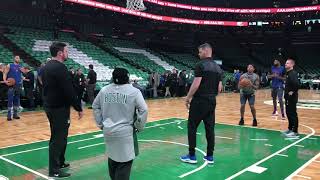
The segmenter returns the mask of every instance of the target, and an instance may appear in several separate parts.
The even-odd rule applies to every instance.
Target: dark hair
[[[248,66],[247,67],[251,65],[255,70],[255,66],[252,64],[248,64]]]
[[[200,49],[208,48],[212,49],[212,47],[209,43],[205,43],[201,45],[197,48]]]
[[[93,65],[91,63],[89,66],[90,69],[93,69]]]
[[[56,57],[59,51],[63,51],[64,49],[64,47],[68,46],[64,43],[60,42],[53,42],[50,46],[50,48],[49,46],[50,52],[52,57]]]
[[[115,68],[112,74],[112,77],[113,83],[118,84],[125,84],[129,83],[129,73],[127,69],[123,68]]]

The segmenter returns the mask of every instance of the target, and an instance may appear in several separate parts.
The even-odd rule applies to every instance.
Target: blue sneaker
[[[189,155],[181,156],[180,159],[181,161],[187,163],[194,164],[198,163],[197,162],[196,156],[191,156],[188,154]]]
[[[212,156],[204,156],[203,159],[204,160],[208,162],[208,164],[213,164],[214,162],[214,157]]]

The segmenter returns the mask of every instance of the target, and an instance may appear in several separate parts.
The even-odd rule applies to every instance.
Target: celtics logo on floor
[[[297,108],[304,109],[320,109],[320,100],[299,100],[297,104]],[[271,100],[267,101],[264,101],[264,103],[269,105],[273,105],[273,101]]]

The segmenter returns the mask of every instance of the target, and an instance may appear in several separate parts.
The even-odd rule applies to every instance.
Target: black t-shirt
[[[73,106],[76,111],[82,111],[82,107],[77,98],[72,82],[71,76],[66,66],[62,63],[55,60],[50,60],[43,68],[42,80],[43,82],[43,91],[44,107],[51,108],[55,108],[68,107]]]
[[[23,84],[24,88],[34,88],[34,75],[32,71],[29,71],[28,73],[24,75],[26,79],[29,79],[29,81],[23,81]]]
[[[198,77],[202,77],[202,79],[199,87],[194,96],[195,97],[206,97],[215,96],[218,94],[218,90],[219,82],[222,81],[223,73],[223,72],[219,65],[217,64],[210,58],[211,59],[205,59],[196,64],[195,71],[195,78]]]
[[[76,90],[83,90],[85,87],[85,76],[82,74],[78,75],[80,74],[75,74],[74,79],[74,86]]]
[[[3,73],[4,72],[0,71],[0,81],[3,81]],[[0,83],[0,88],[2,88],[6,86],[4,83]]]
[[[95,71],[93,70],[91,70],[88,72],[87,79],[89,79],[88,85],[89,84],[95,84],[97,80],[97,75]]]
[[[295,70],[291,70],[287,72],[286,75],[285,92],[285,94],[287,94],[291,91],[293,91],[295,95],[296,94],[298,93],[299,85],[299,81],[297,72]]]

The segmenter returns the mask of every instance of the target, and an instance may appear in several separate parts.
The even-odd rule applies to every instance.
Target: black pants
[[[130,174],[133,161],[133,160],[126,162],[118,162],[111,160],[113,159],[108,158],[108,162],[109,174],[111,178],[111,180],[129,180],[130,178]]]
[[[185,86],[179,86],[178,91],[178,97],[181,97],[185,95]]]
[[[24,87],[26,88],[24,88],[25,92],[25,95],[28,100],[29,106],[27,107],[31,109],[35,107],[34,99],[33,88]]]
[[[196,135],[197,129],[201,121],[203,120],[205,127],[207,143],[207,156],[212,156],[213,154],[215,142],[215,135],[214,131],[215,121],[215,116],[216,98],[214,97],[194,97],[191,102],[189,111],[188,126],[188,134],[189,150],[189,154],[191,155],[195,155],[196,139]]]
[[[68,131],[70,124],[70,107],[64,107],[60,108],[45,108],[45,111],[49,120],[50,124],[51,136],[49,144],[49,174],[58,173],[59,173],[60,169],[60,166],[65,163],[65,154],[67,143]]]
[[[90,104],[92,104],[94,100],[95,97],[94,96],[96,84],[88,84],[87,88],[88,102]]]
[[[290,97],[287,93],[285,96],[285,98],[286,112],[289,123],[288,129],[296,133],[298,132],[298,119],[297,110],[298,94],[294,94],[291,96]]]
[[[76,91],[77,95],[78,103],[81,104],[82,104],[81,101],[83,99],[84,89],[79,89]]]
[[[6,101],[7,97],[7,87],[5,87],[5,85],[0,84],[0,110],[7,109],[7,105]]]

